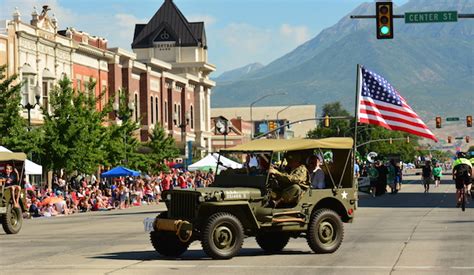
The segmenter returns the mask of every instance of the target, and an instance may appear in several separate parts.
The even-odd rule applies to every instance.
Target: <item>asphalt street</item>
[[[182,274],[283,274],[474,274],[474,202],[469,205],[465,212],[455,207],[454,186],[447,178],[440,187],[431,189],[430,193],[424,194],[417,176],[406,178],[409,183],[404,184],[400,193],[373,198],[367,195],[361,195],[355,221],[351,224],[345,224],[345,239],[339,250],[332,254],[320,255],[312,253],[304,239],[292,239],[283,252],[275,255],[266,254],[258,246],[253,238],[247,238],[239,255],[229,260],[212,260],[205,255],[199,242],[194,242],[181,259],[171,260],[162,258],[152,248],[142,222],[145,217],[152,217],[164,209],[164,205],[135,207],[131,209],[79,214],[52,218],[39,218],[25,221],[21,232],[16,235],[6,235],[0,232],[0,274]]]

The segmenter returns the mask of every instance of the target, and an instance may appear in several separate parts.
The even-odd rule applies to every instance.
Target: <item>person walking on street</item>
[[[422,179],[424,187],[424,193],[428,193],[429,191],[431,181],[432,183],[433,175],[431,166],[431,162],[426,160],[425,165],[422,169]]]
[[[433,175],[435,183],[435,187],[438,187],[440,183],[440,179],[442,175],[442,168],[439,163],[436,163],[435,167],[433,169]]]
[[[376,193],[378,180],[379,174],[377,169],[375,166],[375,164],[371,164],[368,170],[368,174],[370,181],[370,186],[372,195],[375,199]]]
[[[387,174],[387,183],[390,187],[391,190],[391,194],[395,194],[396,192],[396,184],[395,180],[396,176],[396,171],[395,164],[394,160],[390,160],[390,162],[387,168],[388,173]]]

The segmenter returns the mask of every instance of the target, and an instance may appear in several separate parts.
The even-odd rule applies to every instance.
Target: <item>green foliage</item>
[[[70,80],[64,78],[59,81],[59,87],[57,87],[50,92],[51,113],[45,108],[43,109],[44,121],[43,127],[45,136],[43,145],[44,153],[42,157],[44,165],[49,169],[57,171],[64,168],[67,174],[76,171],[92,174],[96,171],[99,163],[103,162],[106,156],[104,150],[108,137],[104,123],[108,113],[110,110],[110,106],[106,106],[102,111],[97,111],[96,107],[101,98],[105,94],[104,90],[99,97],[95,97],[95,83],[91,81],[86,92],[82,93],[73,90]]]
[[[347,119],[331,119],[331,117],[338,117],[343,116],[347,117],[350,116],[347,110],[343,109],[343,108],[340,102],[333,102],[333,103],[324,104],[321,117],[325,117],[327,114],[330,118],[330,124],[328,128],[324,127],[324,122],[322,119],[318,124],[318,128],[312,130],[308,132],[307,137],[315,139],[329,137],[337,137],[348,136],[350,133],[351,125],[353,125],[353,118]]]
[[[0,144],[8,148],[13,151],[17,151],[24,152],[28,154],[33,153],[41,153],[40,145],[42,134],[40,129],[34,129],[28,130],[28,122],[20,115],[21,91],[22,83],[14,84],[17,78],[16,75],[7,78],[5,74],[6,72],[6,66],[1,66],[0,69]]]
[[[173,138],[165,133],[165,131],[161,125],[157,124],[150,135],[150,141],[145,145],[150,149],[150,153],[147,154],[150,163],[149,168],[151,172],[155,172],[162,171],[167,169],[165,163],[164,165],[164,160],[174,158],[179,155],[179,151]]]
[[[130,168],[145,171],[146,165],[146,158],[136,150],[141,146],[139,141],[135,136],[136,132],[139,128],[139,126],[136,122],[132,120],[132,113],[128,107],[128,92],[122,89],[118,91],[119,95],[118,109],[115,114],[122,120],[121,125],[113,124],[107,128],[107,141],[104,147],[105,147],[106,157],[104,163],[107,166],[111,166],[124,165]]]

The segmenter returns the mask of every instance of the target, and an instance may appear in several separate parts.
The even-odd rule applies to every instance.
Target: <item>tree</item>
[[[160,124],[157,124],[150,135],[150,141],[145,145],[151,150],[147,155],[150,163],[149,167],[151,172],[155,172],[162,171],[167,169],[164,163],[164,160],[176,157],[179,155],[179,150],[176,145],[175,141],[172,136],[167,136],[163,128]]]
[[[116,110],[116,116],[121,119],[122,123],[120,125],[116,124],[110,125],[107,130],[107,141],[105,145],[106,156],[105,159],[104,164],[108,166],[116,166],[121,164],[125,164],[129,167],[135,169],[139,169],[146,166],[146,159],[137,150],[141,144],[135,136],[136,131],[139,129],[139,125],[131,119],[132,117],[132,113],[128,107],[128,92],[123,89],[118,91],[119,95],[118,110]]]
[[[20,108],[21,96],[21,91],[22,83],[14,84],[17,78],[16,75],[7,78],[5,74],[6,70],[6,66],[1,66],[0,69],[0,144],[8,148],[13,151],[20,151],[28,154],[41,152],[40,146],[42,134],[40,129],[28,129],[27,121],[20,115],[21,107]]]
[[[58,171],[64,168],[67,174],[76,171],[91,174],[97,171],[98,164],[104,161],[105,157],[105,144],[107,140],[107,134],[104,124],[110,109],[108,105],[101,111],[96,110],[98,103],[105,92],[104,90],[99,97],[95,97],[95,82],[91,81],[85,93],[81,93],[73,90],[70,80],[65,77],[58,82],[59,86],[52,90],[50,94],[51,112],[45,107],[43,111],[44,119],[44,123],[43,127],[45,136],[43,145],[44,151],[43,158],[43,162],[48,169]]]
[[[353,118],[349,118],[347,119],[330,119],[330,125],[328,128],[324,127],[324,121],[320,121],[318,124],[318,128],[312,130],[308,132],[307,136],[310,138],[340,137],[345,136],[351,133],[348,132],[353,124]],[[334,102],[323,105],[322,116],[324,118],[327,114],[330,118],[333,117],[343,116],[346,117],[350,117],[349,112],[342,108],[341,102]]]

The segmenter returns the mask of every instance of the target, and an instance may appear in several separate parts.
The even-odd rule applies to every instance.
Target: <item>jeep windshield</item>
[[[250,187],[264,189],[267,181],[268,172],[272,158],[272,151],[223,151],[218,157],[218,164],[216,168],[216,173],[215,180],[211,187]]]

